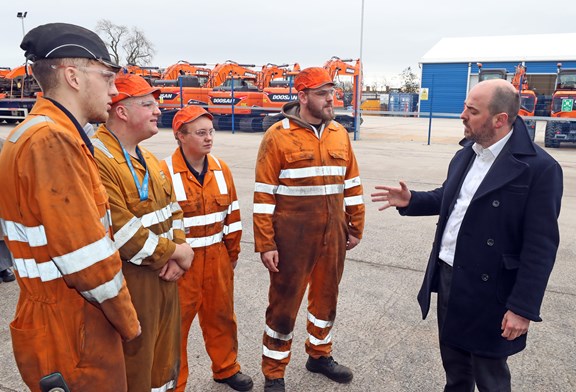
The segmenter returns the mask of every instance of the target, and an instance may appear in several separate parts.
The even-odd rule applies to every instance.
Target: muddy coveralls
[[[95,155],[103,182],[110,199],[115,241],[123,261],[123,270],[142,328],[142,335],[136,339],[124,344],[124,351],[129,391],[140,392],[155,390],[165,391],[175,387],[179,367],[180,315],[177,283],[163,280],[158,276],[160,271],[174,251],[177,243],[183,243],[185,239],[182,223],[182,212],[175,199],[170,181],[160,170],[159,161],[149,152],[140,148],[149,172],[149,192],[147,200],[141,201],[135,182],[118,141],[105,126],[101,124],[93,140]],[[140,182],[145,177],[145,167],[136,159],[132,158],[132,164]]]
[[[238,258],[242,231],[239,206],[235,187],[230,169],[224,162],[211,155],[207,155],[208,165],[202,186],[189,170],[179,147],[172,156],[161,162],[163,171],[171,177],[176,195],[184,214],[184,225],[188,242],[194,250],[194,259],[191,267],[178,282],[182,320],[181,333],[181,365],[176,391],[184,391],[188,376],[187,345],[189,331],[194,318],[198,314],[206,349],[211,359],[214,379],[224,379],[236,374],[240,369],[237,359],[238,346],[236,317],[234,311],[234,275],[233,264]]]
[[[39,391],[39,381],[43,376],[59,371],[72,391],[126,391],[126,377],[123,358],[121,337],[134,337],[138,330],[138,320],[121,269],[121,260],[111,238],[108,198],[100,180],[96,163],[89,148],[80,133],[82,128],[69,112],[60,105],[40,97],[28,117],[10,133],[0,156],[0,223],[4,239],[14,257],[14,265],[20,290],[15,317],[10,326],[14,355],[23,380],[32,391]]]
[[[347,132],[341,125],[333,121],[323,125],[321,134],[298,117],[299,102],[293,102],[284,106],[285,119],[273,125],[263,137],[256,164],[256,180],[254,196],[254,232],[256,253],[277,250],[279,254],[279,272],[270,274],[269,303],[266,313],[266,324],[263,339],[263,353],[262,370],[267,379],[283,378],[290,356],[295,319],[305,291],[309,285],[306,351],[311,357],[330,356],[332,341],[331,329],[335,319],[339,284],[343,271],[348,233],[361,239],[364,222],[364,208],[361,183],[357,164]]]

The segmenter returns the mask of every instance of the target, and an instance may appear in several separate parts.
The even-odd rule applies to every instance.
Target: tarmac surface
[[[428,120],[402,117],[365,117],[359,140],[352,142],[359,162],[364,190],[367,216],[364,237],[358,247],[348,253],[339,298],[338,314],[334,328],[333,355],[337,361],[352,368],[355,377],[349,385],[339,385],[320,375],[310,373],[305,369],[306,305],[302,305],[296,322],[291,362],[287,368],[286,383],[287,391],[366,391],[385,392],[408,391],[442,391],[444,379],[437,342],[436,313],[434,298],[428,320],[422,320],[416,297],[422,280],[434,233],[436,217],[402,217],[393,209],[378,211],[379,206],[369,200],[375,185],[396,184],[399,179],[405,180],[411,189],[430,190],[440,185],[445,177],[448,163],[457,149],[463,134],[461,122],[455,119],[433,119],[431,145],[427,144]],[[562,165],[564,172],[564,193],[560,224],[561,241],[555,267],[549,282],[541,313],[544,322],[531,324],[527,349],[509,359],[514,391],[547,392],[566,392],[576,390],[576,190],[576,145],[563,145],[558,149],[546,149]],[[244,373],[253,377],[256,391],[263,390],[264,379],[260,370],[263,330],[269,280],[267,271],[253,250],[252,205],[255,160],[262,133],[217,131],[213,154],[227,162],[232,169],[240,201],[243,227],[242,248],[235,278],[235,307],[238,320],[239,358]],[[14,362],[9,330],[19,292],[17,283],[2,283],[0,287],[0,391],[27,391]],[[195,320],[189,339],[189,360],[191,369],[187,391],[232,391],[228,387],[212,381],[209,359],[204,349],[200,330]],[[170,129],[161,129],[159,134],[142,144],[162,159],[177,147]],[[536,142],[542,146],[544,123],[538,122]],[[1,125],[0,137],[6,137],[11,127]]]

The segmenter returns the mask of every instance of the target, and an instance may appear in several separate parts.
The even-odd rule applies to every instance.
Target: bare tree
[[[110,20],[102,19],[97,22],[96,31],[99,33],[109,49],[112,60],[119,64],[125,60],[127,64],[142,65],[146,65],[150,64],[155,53],[154,46],[145,36],[142,30],[135,27],[129,28],[125,26],[113,24]]]
[[[402,72],[400,76],[402,81],[401,91],[407,93],[417,93],[419,88],[419,82],[418,78],[411,69],[411,67],[406,67]]]
[[[150,64],[155,53],[154,45],[148,40],[140,29],[133,27],[128,38],[123,42],[122,47],[126,54],[126,60],[128,64],[142,65],[146,65]]]

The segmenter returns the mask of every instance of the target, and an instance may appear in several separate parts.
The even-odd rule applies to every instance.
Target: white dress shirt
[[[472,147],[476,154],[472,165],[463,182],[457,199],[453,209],[449,216],[442,238],[440,248],[439,258],[451,266],[453,266],[454,258],[458,235],[462,222],[468,207],[473,197],[495,160],[502,150],[504,146],[511,136],[512,129],[501,140],[486,148],[484,148],[475,142]]]

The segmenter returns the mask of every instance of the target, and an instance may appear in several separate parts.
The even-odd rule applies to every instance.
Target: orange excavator
[[[547,122],[544,141],[545,147],[558,148],[561,143],[576,143],[576,112],[576,69],[562,69],[562,63],[557,63],[557,74],[555,90],[552,96],[551,112],[550,116],[555,119]]]
[[[259,72],[253,69],[256,66],[252,64],[239,64],[229,60],[225,63],[217,66],[213,69],[212,80],[213,88],[209,95],[210,106],[208,110],[213,114],[232,114],[232,106],[237,106],[234,110],[234,114],[252,114],[252,107],[260,107],[262,103],[262,93],[257,85],[258,82]]]
[[[23,120],[33,106],[38,95],[41,94],[41,89],[32,75],[32,71],[30,66],[20,66],[2,73],[6,90],[2,92],[0,99],[0,122],[4,120],[8,123],[14,123]]]
[[[261,106],[267,111],[272,109],[279,110],[282,106],[288,102],[297,100],[297,93],[294,87],[294,79],[301,69],[299,63],[294,63],[291,68],[288,64],[280,65],[268,64],[262,67],[261,76],[262,74],[260,87],[263,92],[262,102]]]
[[[155,80],[159,80],[161,75],[159,67],[149,66],[140,66],[132,64],[128,64],[128,65],[124,67],[127,73],[135,74],[142,76],[146,80],[147,80],[150,85],[153,85]]]
[[[159,98],[160,110],[170,110],[179,108],[185,105],[195,104],[198,105],[208,105],[208,94],[211,89],[209,81],[212,70],[206,67],[206,63],[192,63],[181,60],[165,69],[159,80],[154,81],[154,86],[161,87]]]
[[[531,138],[533,141],[535,136],[536,120],[528,119],[525,117],[533,117],[535,114],[537,99],[536,93],[529,88],[526,73],[526,67],[522,64],[518,64],[515,68],[515,72],[511,82],[515,88],[519,91],[521,99],[521,106],[518,114],[523,117]],[[479,82],[491,79],[507,79],[507,69],[482,69],[482,63],[477,63],[479,75],[478,80]]]
[[[334,55],[332,58],[325,62],[324,67],[329,73],[335,83],[336,93],[334,104],[335,107],[343,107],[345,108],[356,107],[357,103],[361,103],[361,94],[362,88],[358,89],[358,80],[361,70],[361,64],[359,59],[341,59]],[[359,91],[360,96],[357,96]]]

